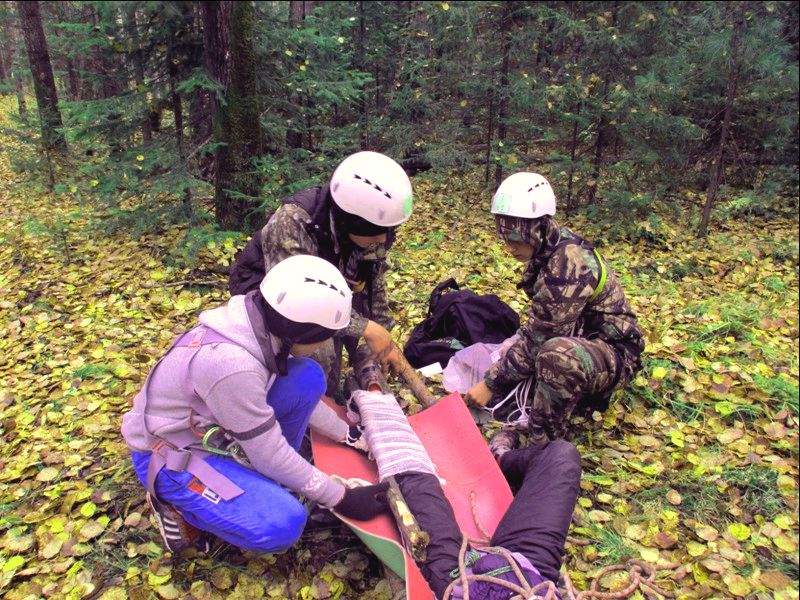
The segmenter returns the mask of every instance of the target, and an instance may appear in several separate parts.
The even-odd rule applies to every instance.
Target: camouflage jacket
[[[485,377],[486,384],[494,392],[499,393],[507,390],[535,373],[535,360],[542,345],[551,338],[572,336],[604,340],[618,353],[622,364],[620,380],[628,381],[641,366],[640,355],[644,348],[644,335],[637,323],[636,315],[627,300],[617,277],[606,264],[606,280],[601,292],[592,299],[601,277],[600,265],[591,245],[566,227],[559,227],[555,221],[551,220],[534,255],[528,263],[518,287],[524,290],[531,300],[527,323],[518,331],[521,339],[510,348],[504,357],[490,368]]]
[[[334,249],[331,256],[321,256],[336,264],[353,289],[353,306],[350,325],[336,335],[360,337],[370,319],[390,330],[396,324],[390,313],[385,281],[386,263],[386,249],[384,244],[375,244],[365,249],[354,247],[350,253],[339,247],[333,219],[329,219]],[[309,230],[312,220],[308,212],[297,204],[286,203],[278,208],[261,231],[262,249],[266,271],[286,257],[298,254],[322,255],[327,254]]]

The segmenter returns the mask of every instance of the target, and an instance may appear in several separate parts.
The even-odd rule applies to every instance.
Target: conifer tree
[[[53,150],[63,152],[67,149],[60,112],[58,106],[58,100],[48,48],[42,24],[39,1],[17,1],[18,10],[36,95],[42,138],[46,150]]]
[[[222,229],[251,229],[261,222],[261,217],[254,213],[261,187],[258,174],[254,170],[252,160],[262,154],[259,106],[256,94],[254,39],[254,8],[251,2],[224,2],[210,2],[203,9],[208,69],[223,88],[223,99],[217,102],[215,121],[215,140],[218,145],[215,184],[215,205],[217,222]]]

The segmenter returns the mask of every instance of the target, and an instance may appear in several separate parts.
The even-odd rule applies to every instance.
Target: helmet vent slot
[[[392,199],[392,196],[388,192],[384,190],[377,184],[372,182],[367,178],[354,173],[354,178],[361,181],[365,182],[376,190],[382,193],[386,198]]]
[[[323,280],[306,277],[304,277],[304,282],[316,283],[322,285],[331,289],[337,292],[340,296],[345,297],[345,293],[334,285]]]

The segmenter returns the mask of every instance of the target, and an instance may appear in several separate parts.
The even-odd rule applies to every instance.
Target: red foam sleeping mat
[[[452,506],[461,530],[471,539],[482,540],[486,537],[481,530],[491,535],[512,501],[512,494],[505,479],[459,394],[454,392],[408,419],[436,467],[445,493]],[[391,515],[382,515],[368,522],[343,519],[388,567],[406,580],[407,600],[433,600],[433,595],[412,558],[404,551],[398,529]],[[343,444],[334,442],[322,435],[312,434],[312,444],[315,463],[322,471],[348,479],[357,478],[377,483],[377,470],[374,463],[357,451]],[[344,410],[325,397],[326,402],[344,418]]]

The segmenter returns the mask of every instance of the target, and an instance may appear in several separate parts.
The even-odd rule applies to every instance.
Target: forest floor
[[[153,362],[202,310],[225,301],[226,280],[210,267],[229,263],[242,242],[206,247],[193,268],[169,260],[178,227],[143,236],[101,234],[104,215],[73,193],[47,193],[28,173],[12,171],[7,150],[16,142],[0,136],[0,472],[0,596],[15,600],[26,598],[390,598],[378,560],[341,525],[308,530],[296,547],[281,555],[255,555],[218,545],[210,555],[164,556],[119,431],[120,419]],[[644,368],[626,391],[617,395],[608,411],[578,425],[576,442],[583,458],[582,490],[567,548],[566,567],[579,590],[603,567],[636,558],[657,564],[680,563],[680,567],[659,572],[658,585],[682,598],[798,598],[798,234],[796,217],[715,223],[708,238],[699,242],[688,228],[664,226],[660,240],[606,243],[601,251],[618,274],[648,336]],[[415,212],[391,252],[390,294],[401,341],[424,316],[433,285],[451,276],[478,293],[495,292],[521,312],[527,301],[515,288],[520,269],[498,243],[479,180],[417,178]],[[597,225],[572,216],[562,223],[601,240]],[[618,590],[626,584],[624,575],[604,577],[604,589]]]

